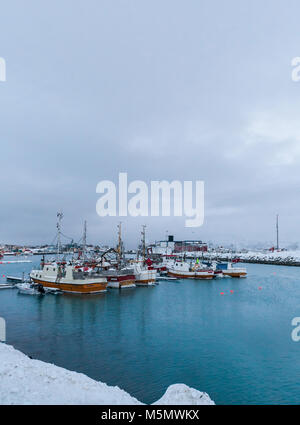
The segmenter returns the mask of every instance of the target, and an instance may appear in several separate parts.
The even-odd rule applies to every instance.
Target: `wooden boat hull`
[[[155,285],[156,279],[142,279],[140,280],[136,279],[135,282],[136,286],[151,286]]]
[[[180,278],[189,279],[194,279],[209,280],[213,279],[214,275],[214,273],[212,272],[202,272],[204,273],[199,272],[195,273],[196,272],[182,272],[169,270],[168,273],[169,276]]]
[[[59,283],[47,281],[41,279],[33,278],[32,276],[32,282],[43,285],[44,288],[55,288],[67,293],[88,294],[94,294],[104,292],[106,292],[107,288],[107,282],[87,283],[82,284],[66,283]]]
[[[231,270],[223,270],[223,275],[226,276],[239,278],[248,276],[247,275],[247,272],[242,272]]]

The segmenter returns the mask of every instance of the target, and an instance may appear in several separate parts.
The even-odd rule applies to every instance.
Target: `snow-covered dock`
[[[5,405],[36,404],[34,405],[51,404],[81,404],[86,405],[90,404],[103,405],[138,405],[143,404],[123,390],[118,387],[109,386],[104,383],[96,381],[81,373],[73,372],[57,366],[37,360],[31,359],[21,352],[6,344],[0,342],[0,404]],[[182,384],[177,384],[169,387],[163,397],[153,404],[160,404],[164,405],[173,404],[212,405],[215,404],[206,393],[201,392]]]
[[[14,287],[13,285],[9,284],[0,284],[0,289],[10,289]]]

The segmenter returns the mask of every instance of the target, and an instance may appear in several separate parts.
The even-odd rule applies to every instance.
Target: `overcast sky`
[[[128,172],[128,180],[203,180],[205,184],[205,222],[201,228],[184,228],[185,218],[122,218],[127,246],[134,247],[139,239],[140,226],[144,223],[148,226],[148,240],[163,239],[167,231],[177,238],[197,238],[219,242],[238,242],[275,241],[275,214],[280,214],[280,234],[282,242],[300,241],[300,84],[291,80],[291,59],[300,55],[299,0],[226,0],[162,0],[47,0],[11,0],[0,3],[0,56],[6,60],[8,81],[0,83],[1,194],[0,223],[0,242],[38,243],[51,241],[55,234],[56,210],[64,211],[63,232],[79,240],[85,218],[88,222],[88,240],[93,243],[114,243],[118,218],[100,218],[96,213],[96,186],[99,181],[108,179],[117,182],[118,172]]]

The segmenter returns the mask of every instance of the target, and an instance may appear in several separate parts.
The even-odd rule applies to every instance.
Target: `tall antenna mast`
[[[62,212],[58,212],[57,215],[57,250],[57,258],[58,262],[60,260],[61,246],[61,222],[63,217],[63,213]]]
[[[87,222],[85,219],[84,224],[83,241],[83,247],[82,251],[83,255],[83,260],[87,259],[86,258],[86,249],[87,233]]]
[[[276,249],[279,250],[279,224],[278,222],[279,216],[277,213],[276,218]]]

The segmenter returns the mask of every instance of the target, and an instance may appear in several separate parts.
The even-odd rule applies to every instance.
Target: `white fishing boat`
[[[118,244],[116,249],[110,249],[103,253],[101,257],[100,264],[104,270],[102,272],[104,276],[106,276],[108,283],[107,287],[109,288],[120,289],[135,288],[135,277],[133,269],[126,266],[124,259],[124,249],[121,234],[121,223],[119,223],[118,228]],[[108,252],[114,252],[116,255],[116,259],[114,263],[105,262],[105,257]]]
[[[142,261],[138,262],[133,263],[133,269],[135,277],[135,284],[138,286],[148,286],[155,285],[156,279],[157,271],[153,269],[148,269],[148,266],[144,266]]]
[[[126,268],[121,270],[111,269],[108,270],[103,272],[103,276],[106,276],[108,283],[107,287],[109,288],[120,289],[133,288],[136,286],[135,283],[135,277],[132,269],[128,269]]]
[[[94,273],[83,272],[75,268],[72,264],[62,265],[55,263],[45,263],[41,270],[31,270],[30,277],[34,283],[41,284],[46,289],[53,289],[60,290],[64,292],[83,294],[89,294],[105,292],[107,288],[107,281],[106,277],[98,274],[94,272]]]
[[[228,277],[233,277],[242,278],[247,276],[247,272],[246,268],[242,267],[234,267],[232,262],[221,262],[223,263],[218,263],[216,266],[216,270],[222,272],[223,276]]]
[[[135,284],[138,286],[153,286],[156,282],[157,270],[152,267],[152,261],[149,259],[146,260],[146,252],[145,231],[146,227],[147,226],[143,225],[141,234],[142,236],[141,245],[141,249],[139,253],[143,257],[132,262],[133,269],[135,277]]]
[[[59,290],[63,292],[82,294],[94,294],[104,292],[107,290],[107,278],[96,272],[82,271],[77,268],[70,261],[68,264],[64,261],[60,261],[61,244],[60,243],[62,213],[58,213],[57,216],[58,220],[57,224],[58,234],[57,233],[58,246],[57,251],[58,253],[56,262],[50,262],[46,263],[42,261],[40,270],[31,270],[30,277],[33,283],[42,285],[45,290]]]
[[[200,263],[196,264],[189,263],[185,261],[175,261],[172,266],[168,267],[168,272],[169,276],[180,278],[202,279],[209,280],[213,279],[214,275],[214,271],[211,269],[206,267]]]

